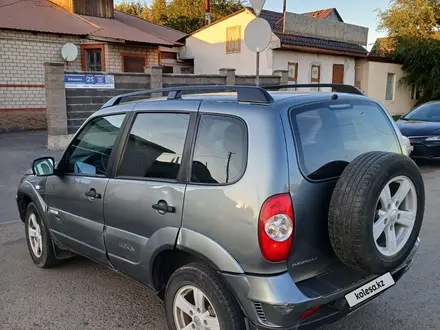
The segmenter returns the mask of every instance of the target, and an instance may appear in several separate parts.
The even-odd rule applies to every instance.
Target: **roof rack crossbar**
[[[341,93],[361,95],[365,95],[361,90],[354,86],[350,85],[342,84],[337,84],[322,83],[318,84],[300,84],[278,85],[273,85],[263,86],[261,87],[267,90],[272,90],[300,88],[331,88],[335,90],[336,92]]]
[[[172,100],[181,99],[183,92],[188,92],[188,94],[197,94],[201,91],[228,92],[237,92],[237,98],[239,102],[244,102],[266,104],[270,103],[274,101],[271,95],[266,91],[268,90],[255,86],[239,86],[217,85],[193,85],[191,86],[186,86],[157,89],[145,90],[122,94],[112,98],[103,105],[101,109],[120,104],[121,100],[128,97],[133,97],[153,94],[154,93],[168,93],[167,99]]]

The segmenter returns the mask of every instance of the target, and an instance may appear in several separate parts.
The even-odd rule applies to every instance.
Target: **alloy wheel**
[[[43,247],[42,240],[41,228],[39,224],[38,223],[36,215],[32,212],[29,217],[28,226],[28,232],[29,240],[31,247],[33,253],[36,258],[40,258],[42,254]]]
[[[175,323],[178,330],[220,330],[219,320],[213,306],[205,294],[198,288],[192,285],[188,285],[181,288],[174,297],[173,310]]]
[[[411,180],[405,176],[399,176],[390,180],[383,189],[379,197],[377,204],[375,220],[373,224],[373,237],[377,248],[381,254],[387,257],[392,257],[399,253],[405,245],[410,237],[415,223],[417,212],[417,195],[415,187]]]

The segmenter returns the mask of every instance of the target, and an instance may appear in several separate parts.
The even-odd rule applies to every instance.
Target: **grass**
[[[396,121],[400,119],[402,115],[393,115],[392,117],[394,121]]]

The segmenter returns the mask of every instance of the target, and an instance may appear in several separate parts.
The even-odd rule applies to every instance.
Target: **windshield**
[[[300,165],[304,175],[314,180],[326,179],[340,176],[345,167],[356,157],[366,152],[373,151],[384,151],[402,153],[396,134],[390,121],[380,107],[373,102],[365,101],[351,101],[349,102],[329,102],[314,104],[292,109],[291,118],[296,146],[298,151]]]
[[[428,103],[420,106],[415,109],[403,117],[402,119],[406,120],[425,121],[433,121],[437,122],[440,121],[440,103]]]

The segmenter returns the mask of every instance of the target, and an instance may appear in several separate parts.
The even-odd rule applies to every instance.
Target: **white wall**
[[[194,74],[218,74],[219,69],[224,68],[231,68],[236,69],[236,75],[255,74],[256,66],[256,57],[254,53],[247,49],[244,40],[245,29],[248,24],[255,16],[247,10],[241,13],[231,17],[198,32],[186,39],[186,45],[181,55],[181,59],[194,59]],[[241,49],[240,53],[232,54],[226,54],[226,27],[241,25]],[[263,76],[272,74],[272,51],[268,49],[260,54],[260,72]],[[274,34],[273,36],[274,40],[278,39]]]
[[[315,54],[298,52],[287,50],[274,50],[274,61],[273,70],[288,70],[288,62],[294,62],[298,63],[298,84],[304,84],[311,83],[311,65],[321,65],[321,83],[332,83],[333,73],[333,64],[340,64],[344,65],[344,84],[354,85],[355,79],[355,62],[354,58],[341,56],[327,55]]]
[[[256,68],[256,58],[255,54],[247,49],[244,40],[245,29],[248,24],[255,17],[250,11],[244,11],[198,32],[186,39],[186,46],[182,48],[181,59],[194,59],[194,74],[217,74],[219,69],[224,68],[235,68],[237,75],[254,75]],[[280,47],[280,39],[273,34],[271,46],[260,54],[260,74],[265,75],[272,75],[274,70],[288,70],[288,62],[298,62],[298,83],[311,83],[311,64],[321,64],[321,83],[332,83],[333,64],[342,64],[345,66],[344,79],[344,83],[349,84],[354,84],[355,72],[355,62],[354,58],[342,56],[317,54],[297,52],[293,50],[286,50],[270,49]],[[240,53],[234,54],[226,54],[226,27],[241,25],[241,31],[242,37]]]
[[[415,105],[416,101],[411,99],[411,90],[403,86],[398,83],[404,75],[400,64],[379,62],[361,60],[356,62],[356,69],[357,75],[356,80],[359,81],[361,89],[370,97],[375,99],[382,103],[391,115],[398,115],[407,113]],[[388,73],[392,73],[396,74],[394,88],[394,100],[385,100],[386,93],[387,77]]]

